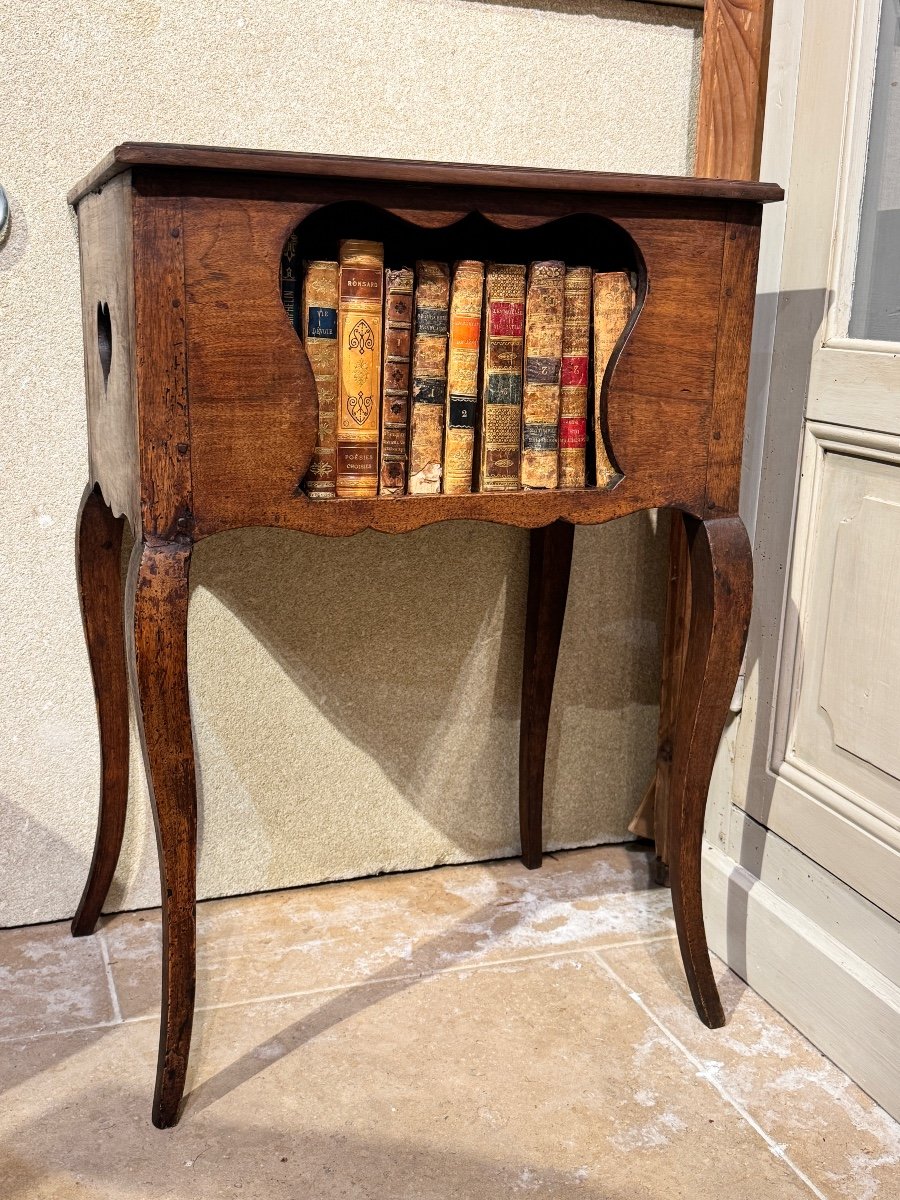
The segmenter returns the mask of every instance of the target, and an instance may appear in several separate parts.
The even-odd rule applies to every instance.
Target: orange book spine
[[[379,243],[347,240],[340,243],[339,323],[339,379],[336,458],[336,493],[339,498],[374,497],[378,492],[378,434],[380,401],[383,274],[383,246]]]
[[[448,397],[446,411],[443,487],[444,493],[459,494],[472,492],[475,426],[481,334],[481,320],[484,283],[484,263],[465,259],[456,265],[451,291],[448,366]]]

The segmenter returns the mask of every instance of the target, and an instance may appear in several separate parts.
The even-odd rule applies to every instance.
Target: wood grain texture
[[[138,716],[138,722],[157,835],[162,901],[162,993],[158,1069],[152,1113],[153,1123],[162,1129],[175,1123],[184,1087],[190,1046],[195,986],[195,907],[197,827],[195,767],[187,673],[187,627],[191,546],[189,542],[149,544],[137,541],[129,565],[126,606],[129,611],[129,663]]]
[[[701,888],[701,853],[706,802],[715,756],[739,670],[749,623],[752,589],[752,552],[741,517],[734,516],[705,522],[685,518],[685,532],[690,549],[691,617],[675,732],[668,820],[668,857],[676,927],[689,986],[701,1021],[713,1029],[726,1022],[710,963],[703,918]]]
[[[145,197],[136,191],[133,201],[134,221],[134,249],[136,372],[140,442],[141,500],[141,529],[145,536],[172,538],[190,532],[193,527],[190,455],[191,445],[187,384],[182,200],[178,197]]]
[[[695,172],[697,176],[750,181],[758,179],[768,70],[768,56],[773,0],[706,0],[704,16]]]
[[[715,196],[764,202],[782,198],[781,188],[768,184],[757,185],[735,182],[723,189],[723,184],[695,178],[589,172],[533,168],[307,154],[278,151],[141,142],[129,142],[115,147],[67,196],[72,205],[130,166],[168,167],[212,171],[371,179],[375,178],[405,184],[468,185],[515,189],[528,188],[595,193],[610,192],[691,197]]]
[[[540,867],[542,859],[542,832],[543,788],[547,737],[554,681],[565,614],[574,539],[574,526],[560,521],[531,532],[521,702],[519,770],[519,802],[522,861],[530,869]]]
[[[92,675],[100,739],[101,765],[100,801],[95,843],[87,881],[72,923],[72,936],[83,936],[93,932],[109,890],[120,853],[125,823],[129,778],[129,704],[121,574],[121,552],[125,516],[116,516],[101,494],[99,486],[87,484],[78,515],[76,542],[78,585],[83,625]]]
[[[82,324],[89,447],[90,483],[100,483],[104,496],[116,515],[126,514],[133,529],[139,528],[140,510],[139,446],[135,360],[132,195],[130,172],[117,177],[102,193],[87,196],[77,211],[81,257]],[[107,339],[105,372],[101,351],[101,337]]]

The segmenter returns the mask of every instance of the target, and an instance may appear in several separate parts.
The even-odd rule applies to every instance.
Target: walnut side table
[[[783,198],[780,187],[756,183],[440,164],[134,143],[117,147],[68,197],[78,211],[90,472],[77,526],[78,579],[100,727],[102,778],[97,838],[87,883],[71,929],[77,937],[93,932],[115,870],[124,828],[128,773],[128,678],[133,689],[157,832],[163,911],[162,1031],[152,1121],[161,1128],[175,1123],[184,1087],[193,1015],[195,960],[196,787],[186,653],[189,569],[194,543],[226,529],[273,526],[341,537],[369,528],[397,534],[450,518],[491,521],[531,529],[520,743],[520,812],[523,861],[540,866],[544,759],[553,682],[564,613],[575,524],[598,524],[640,510],[663,507],[680,512],[690,541],[692,600],[687,661],[675,739],[669,832],[672,895],[684,967],[700,1018],[713,1028],[725,1022],[708,955],[701,905],[700,858],[706,795],[744,644],[751,605],[751,550],[738,511],[743,422],[762,203]],[[595,402],[617,477],[610,488],[310,502],[299,488],[317,439],[317,398],[309,363],[280,302],[279,263],[286,237],[299,225],[304,256],[342,236],[376,237],[407,259],[479,256],[514,262],[546,257],[637,271],[638,301]],[[124,521],[136,537],[123,597],[119,576]]]

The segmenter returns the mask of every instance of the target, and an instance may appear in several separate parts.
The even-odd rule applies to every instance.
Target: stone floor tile
[[[100,946],[96,939],[72,939],[68,923],[58,923],[0,931],[0,1038],[47,1032],[111,1021],[114,1016],[109,988]]]
[[[729,1023],[721,1030],[709,1031],[696,1019],[676,943],[654,943],[604,950],[601,956],[673,1034],[701,1061],[704,1069],[728,1091],[830,1198],[853,1200],[893,1200],[900,1195],[900,1126],[795,1029],[718,960],[713,959]]]
[[[612,846],[548,856],[541,871],[527,871],[518,860],[451,867],[203,903],[198,907],[198,1004],[202,1006],[299,992],[549,952],[562,948],[601,946],[647,936],[669,936],[673,931],[669,892],[649,885],[649,856],[644,850]],[[158,912],[115,915],[104,923],[113,975],[124,1017],[150,1014],[158,1010],[160,937]]]
[[[7,1200],[206,1200],[233,1195],[248,1200],[351,1197],[355,1200],[519,1200],[524,1195],[551,1200],[809,1200],[810,1191],[590,956],[536,960],[391,982],[334,993],[211,1010],[199,1014],[188,1103],[179,1127],[161,1133],[148,1122],[156,1032],[152,1022],[131,1022],[108,1029],[27,1041],[11,1058],[0,1116],[0,1194]]]

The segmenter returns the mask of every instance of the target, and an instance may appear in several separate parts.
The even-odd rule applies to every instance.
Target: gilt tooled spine
[[[633,311],[635,294],[631,276],[627,271],[595,272],[593,280],[594,352],[594,391],[596,470],[598,488],[608,486],[618,478],[618,473],[610,460],[603,429],[602,410],[602,388],[607,368],[615,346]]]
[[[447,380],[447,349],[449,282],[449,270],[447,264],[434,262],[417,262],[416,268],[415,315],[415,336],[412,359],[412,383],[410,407],[409,494],[432,494],[440,491],[443,462],[443,450]]]
[[[315,380],[318,400],[318,437],[304,487],[311,500],[333,499],[336,494],[336,415],[339,349],[338,342],[338,305],[339,267],[337,262],[311,261],[306,264],[301,305],[303,341]]]
[[[409,268],[386,269],[385,278],[384,360],[383,364],[379,495],[403,495],[407,490],[408,456],[407,448],[409,413],[411,336],[413,301],[413,271]]]
[[[564,312],[565,263],[554,260],[532,263],[529,269],[526,302],[526,312],[521,481],[525,489],[555,489],[558,484],[558,468],[561,360]]]
[[[520,489],[522,384],[525,308],[525,266],[509,264],[488,264],[486,276],[484,319],[483,323],[484,359],[480,421],[479,487],[481,491],[511,491]]]
[[[587,407],[588,391],[592,273],[590,267],[572,267],[565,271],[565,301],[562,350],[559,434],[559,488],[584,488],[586,480]]]
[[[336,489],[338,498],[365,498],[377,495],[378,477],[378,433],[380,401],[383,275],[383,247],[381,243],[347,240],[340,243],[339,304],[339,382],[337,420]]]
[[[280,266],[280,286],[282,302],[295,332],[300,332],[299,277],[298,242],[297,234],[293,233],[288,238],[283,250]]]
[[[456,265],[451,288],[448,363],[448,389],[444,457],[443,492],[450,494],[471,493],[473,484],[473,462],[479,361],[481,337],[481,320],[484,284],[484,263],[465,259]]]

